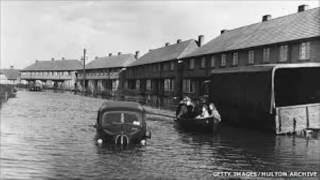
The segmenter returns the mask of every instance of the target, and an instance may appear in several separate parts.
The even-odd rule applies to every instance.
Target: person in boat
[[[220,122],[221,122],[221,117],[219,113],[214,104],[214,103],[211,102],[209,105],[209,112],[210,116],[214,117],[216,119]]]
[[[187,97],[185,97],[180,101],[177,112],[177,118],[188,118],[192,116],[194,109],[194,104],[189,97],[185,96]]]
[[[196,115],[196,119],[202,119],[210,117],[210,115],[208,110],[208,106],[205,104],[202,105],[202,110],[201,115],[200,113],[197,117]]]

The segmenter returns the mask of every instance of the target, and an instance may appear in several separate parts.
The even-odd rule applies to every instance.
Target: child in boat
[[[211,102],[209,105],[209,110],[210,116],[214,117],[216,119],[220,122],[221,122],[221,117],[219,113],[214,104],[214,103]]]

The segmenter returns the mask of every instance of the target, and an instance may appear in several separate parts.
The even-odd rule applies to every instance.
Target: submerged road
[[[276,136],[244,129],[224,128],[217,135],[185,132],[175,126],[174,122],[168,119],[148,118],[147,123],[152,132],[152,139],[148,140],[147,146],[139,146],[122,149],[115,147],[95,145],[95,129],[91,126],[95,123],[97,110],[104,100],[65,93],[49,91],[37,92],[19,91],[16,98],[9,99],[0,109],[1,116],[0,153],[0,179],[78,179],[113,179],[117,178],[148,179],[160,178],[167,179],[212,179],[213,173],[219,171],[315,171],[320,172],[320,139],[304,138],[289,136]]]

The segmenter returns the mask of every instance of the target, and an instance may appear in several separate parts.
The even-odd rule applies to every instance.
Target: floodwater
[[[277,136],[244,129],[224,128],[217,135],[186,132],[176,127],[173,121],[168,119],[148,119],[147,123],[152,132],[152,137],[145,146],[137,146],[126,148],[113,147],[108,145],[98,146],[95,140],[95,130],[92,126],[95,122],[97,110],[104,100],[65,93],[49,91],[39,92],[19,91],[16,98],[9,99],[1,108],[0,179],[129,179],[213,179],[213,173],[219,171],[315,171],[320,172],[320,138],[307,138],[288,136]]]

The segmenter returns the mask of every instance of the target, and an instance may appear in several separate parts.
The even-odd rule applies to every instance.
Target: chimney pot
[[[308,5],[304,4],[303,5],[299,5],[298,8],[298,12],[302,12],[308,9],[310,7]]]
[[[179,39],[177,40],[177,44],[181,43],[181,41],[183,40]]]
[[[121,52],[118,52],[118,55],[121,55]]]
[[[199,35],[198,38],[198,45],[200,48],[203,44],[204,40],[204,35]]]
[[[108,56],[112,56],[112,53],[109,53]]]
[[[264,15],[262,18],[262,22],[269,21],[270,20],[272,16],[268,14],[269,15]]]
[[[65,58],[63,57],[60,59],[65,60]]]
[[[12,65],[11,64],[10,69],[14,69],[14,66]]]
[[[139,57],[139,55],[140,51],[136,51],[135,54],[135,59],[138,59]]]
[[[165,46],[169,46],[170,44],[171,43],[167,42],[166,41]]]
[[[222,34],[226,32],[228,30],[226,29],[222,29],[220,32],[220,34]]]

